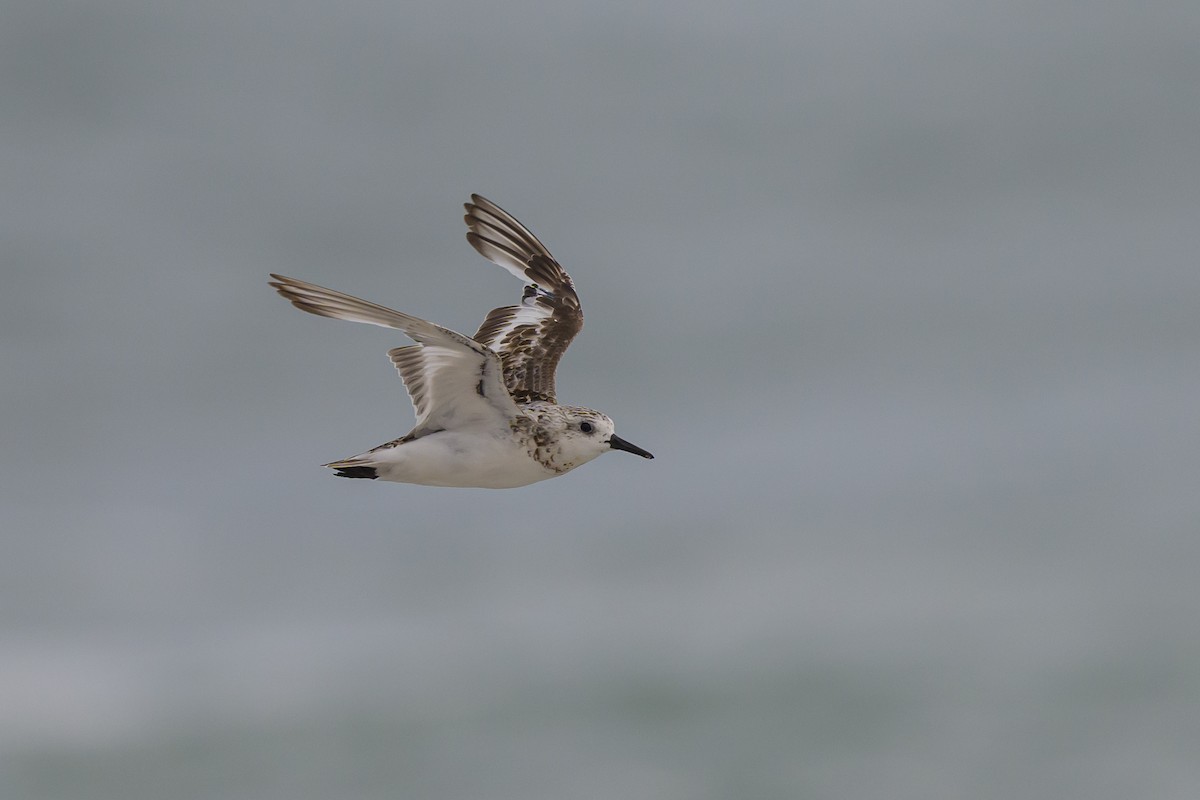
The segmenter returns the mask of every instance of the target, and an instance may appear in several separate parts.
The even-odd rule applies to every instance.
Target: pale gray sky
[[[0,293],[0,740],[0,795],[31,798],[616,797],[1065,797],[1195,797],[1200,685],[1200,537],[1199,317],[1200,11],[1189,3],[582,3],[52,2],[7,3],[0,26],[0,222],[6,290]],[[318,466],[407,431],[412,411],[385,354],[402,336],[296,313],[264,283],[276,271],[370,298],[469,333],[490,308],[516,300],[521,286],[464,242],[460,204],[474,191],[526,221],[575,276],[588,322],[559,371],[560,399],[601,409],[657,460],[609,455],[561,479],[510,492],[458,491],[340,480]]]

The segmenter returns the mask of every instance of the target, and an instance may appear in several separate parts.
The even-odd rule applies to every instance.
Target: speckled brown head
[[[564,406],[537,401],[526,406],[531,457],[556,472],[565,472],[590,461],[610,450],[622,450],[650,459],[655,458],[651,453],[616,436],[614,423],[608,416],[595,410],[576,406]]]

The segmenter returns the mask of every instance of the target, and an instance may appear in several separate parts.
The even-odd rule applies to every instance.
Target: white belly
[[[359,457],[376,468],[379,479],[424,485],[455,487],[510,488],[523,486],[562,474],[548,469],[529,457],[526,450],[509,437],[458,431],[440,431],[394,447],[376,451]]]

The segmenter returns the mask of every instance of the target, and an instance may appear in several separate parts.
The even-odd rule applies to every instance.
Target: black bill
[[[610,438],[609,443],[611,448],[615,450],[621,450],[641,456],[648,459],[654,459],[653,455],[647,451],[620,438],[614,434]]]

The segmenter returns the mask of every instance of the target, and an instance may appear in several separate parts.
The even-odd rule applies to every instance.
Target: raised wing
[[[506,387],[517,402],[539,400],[556,403],[555,370],[562,355],[583,325],[581,306],[570,277],[538,239],[515,218],[483,197],[473,194],[471,203],[466,204],[467,239],[480,254],[527,283],[520,305],[501,307],[490,311],[473,338],[499,354]]]
[[[495,423],[498,418],[506,421],[519,414],[518,409],[504,385],[500,357],[482,343],[424,320],[339,292],[273,273],[271,286],[298,308],[317,315],[399,329],[419,344],[395,348],[388,352],[410,393],[417,419],[409,438],[416,438],[431,432]]]

